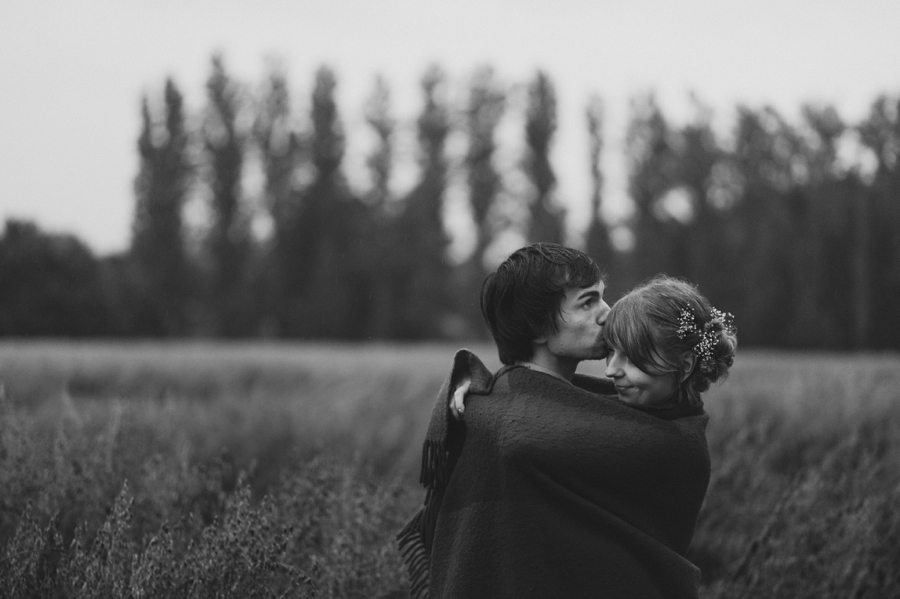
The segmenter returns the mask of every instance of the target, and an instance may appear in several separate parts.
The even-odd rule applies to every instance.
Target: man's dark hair
[[[531,359],[533,340],[557,330],[557,319],[560,313],[562,299],[568,289],[579,289],[595,285],[603,278],[598,265],[584,252],[552,243],[533,243],[512,253],[484,282],[482,287],[481,308],[484,319],[496,343],[501,362],[507,365]]]

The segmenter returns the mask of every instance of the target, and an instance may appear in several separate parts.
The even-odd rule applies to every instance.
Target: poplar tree
[[[722,164],[724,156],[711,125],[712,112],[695,99],[696,117],[677,132],[676,139],[677,148],[676,183],[689,201],[687,219],[680,231],[681,243],[687,246],[683,275],[700,285],[706,295],[712,300],[733,295],[737,287],[728,260],[735,260],[723,211],[716,209],[709,197],[709,191],[718,165]]]
[[[852,199],[855,194],[856,182],[843,176],[837,156],[837,144],[846,127],[832,106],[802,106],[803,128],[797,137],[797,148],[793,153],[794,172],[801,171],[801,177],[795,176],[797,190],[792,193],[793,249],[789,256],[792,266],[793,315],[789,332],[790,344],[804,347],[848,347],[852,342],[852,328],[854,309],[852,261],[853,257]]]
[[[391,199],[390,182],[393,170],[394,152],[394,135],[396,127],[396,119],[391,115],[390,104],[390,88],[383,77],[377,76],[375,82],[374,87],[365,107],[365,120],[376,136],[376,143],[366,162],[372,176],[372,187],[368,199],[370,206],[379,211],[384,210]]]
[[[734,311],[742,313],[742,337],[750,344],[765,343],[784,346],[790,339],[794,298],[792,286],[792,259],[796,230],[791,208],[796,205],[792,164],[796,154],[795,133],[774,109],[768,107],[757,110],[741,106],[739,111],[734,153],[734,159],[742,184],[742,191],[731,215],[735,236],[740,241],[737,253],[739,260],[735,266],[740,278],[740,305]]]
[[[403,277],[398,287],[395,301],[396,317],[394,333],[397,337],[425,339],[440,336],[449,305],[448,288],[449,265],[446,254],[449,239],[444,229],[443,206],[448,174],[448,163],[445,153],[446,141],[450,131],[449,112],[443,97],[444,75],[440,68],[434,66],[427,71],[421,82],[424,99],[423,110],[417,121],[420,176],[419,181],[407,196],[398,223],[398,238],[401,260],[399,264]]]
[[[366,212],[359,200],[352,195],[341,169],[346,141],[335,98],[336,78],[331,68],[321,67],[316,75],[311,108],[312,131],[309,146],[314,175],[312,183],[302,190],[300,212],[295,233],[302,261],[294,266],[299,272],[301,286],[300,305],[302,309],[293,315],[294,331],[305,337],[359,338],[365,335],[369,310],[364,270],[361,264],[361,256],[365,249],[362,242]]]
[[[556,181],[550,158],[551,145],[557,126],[557,113],[556,96],[553,84],[545,72],[539,71],[534,80],[528,87],[528,102],[526,110],[526,135],[527,151],[523,162],[525,173],[532,185],[533,191],[530,206],[531,221],[527,237],[531,241],[539,241],[563,243],[565,235],[564,219],[565,211],[555,203],[553,193]]]
[[[869,115],[859,127],[862,141],[873,153],[877,162],[869,198],[861,198],[854,217],[863,223],[857,236],[857,242],[868,255],[857,259],[860,302],[869,296],[871,303],[871,313],[859,313],[858,338],[868,340],[867,345],[881,348],[897,347],[900,336],[900,317],[896,308],[900,303],[900,244],[900,186],[900,97],[879,96],[872,104]],[[866,274],[862,269],[867,267],[870,271]]]
[[[132,230],[131,256],[134,264],[141,306],[135,306],[138,333],[156,336],[174,336],[186,333],[188,328],[187,313],[190,295],[189,266],[185,248],[182,215],[193,173],[193,168],[189,156],[189,138],[186,130],[183,97],[172,80],[167,79],[164,92],[164,117],[161,123],[154,119],[146,95],[142,101],[142,129],[138,142],[140,164],[135,183],[136,204]]]
[[[658,272],[683,275],[684,250],[674,246],[672,229],[678,225],[664,212],[662,201],[676,181],[676,162],[672,144],[672,132],[661,110],[652,95],[634,98],[631,105],[632,113],[626,135],[626,153],[629,171],[628,186],[634,209],[631,219],[631,226],[634,237],[634,247],[631,253],[628,271],[630,286]]]
[[[594,96],[589,102],[585,112],[589,142],[591,183],[590,212],[589,221],[585,237],[585,243],[586,253],[607,272],[612,274],[613,283],[619,280],[616,270],[616,257],[612,249],[606,222],[602,215],[603,174],[601,164],[603,144],[603,104],[601,98]]]
[[[366,207],[368,214],[364,236],[366,251],[362,253],[361,260],[371,297],[367,326],[367,336],[375,338],[390,338],[394,309],[393,297],[403,276],[398,267],[399,260],[398,233],[393,215],[397,207],[390,186],[394,163],[394,139],[396,120],[391,113],[390,89],[384,78],[377,76],[371,95],[365,105],[365,119],[375,135],[375,146],[365,161],[373,181],[368,195]]]
[[[484,262],[484,252],[492,241],[497,227],[496,218],[492,211],[503,188],[503,182],[494,162],[497,148],[495,137],[496,130],[504,113],[506,100],[505,93],[496,82],[493,70],[487,66],[477,71],[472,80],[467,107],[465,112],[468,147],[464,158],[468,186],[469,202],[475,227],[475,242],[473,251],[467,261],[458,268],[454,286],[460,311],[468,321],[469,328],[473,331],[483,331],[483,326],[479,300],[482,283],[487,273]]]
[[[279,68],[273,68],[269,75],[259,103],[253,130],[254,139],[258,149],[264,177],[263,204],[271,223],[271,237],[265,262],[267,272],[261,273],[264,299],[260,300],[267,315],[264,332],[274,335],[286,335],[289,331],[289,325],[301,287],[296,265],[303,259],[296,234],[300,215],[300,195],[294,184],[304,156],[303,138],[292,122],[290,93],[285,75]]]
[[[212,71],[206,85],[208,100],[202,131],[207,163],[207,181],[210,194],[211,222],[207,235],[206,243],[210,258],[211,276],[207,298],[213,319],[213,330],[217,335],[232,336],[249,333],[253,328],[246,272],[251,249],[250,214],[244,203],[241,185],[247,140],[247,133],[239,122],[244,106],[239,86],[227,75],[221,56],[216,55],[212,61]]]
[[[490,211],[502,189],[502,180],[494,164],[496,149],[495,132],[504,112],[505,104],[505,95],[494,80],[493,69],[483,68],[476,73],[472,83],[466,115],[468,139],[468,146],[465,159],[469,192],[469,199],[476,228],[476,241],[472,259],[480,267],[479,275],[483,275],[483,253],[492,240],[492,224],[488,218]]]

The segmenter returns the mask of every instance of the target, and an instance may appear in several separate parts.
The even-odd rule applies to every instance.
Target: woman
[[[663,276],[659,276],[629,292],[613,306],[604,329],[604,335],[609,351],[605,374],[614,381],[620,399],[631,404],[656,407],[671,406],[691,406],[702,409],[701,395],[715,382],[725,377],[733,362],[737,341],[732,315],[716,310],[696,288],[685,281]]]
[[[428,490],[424,507],[400,534],[400,545],[410,567],[413,595],[439,597],[599,597],[697,597],[700,571],[685,558],[710,476],[701,394],[729,371],[737,345],[731,316],[717,311],[690,283],[659,276],[626,295],[611,309],[602,331],[610,351],[606,371],[619,397],[604,395],[609,382],[578,374],[569,382],[535,372],[522,363],[505,366],[493,375],[469,352],[458,353],[448,390],[467,377],[471,380],[464,426],[450,422],[439,444],[426,447],[422,479]],[[510,395],[508,389],[531,385],[542,390],[532,396]]]

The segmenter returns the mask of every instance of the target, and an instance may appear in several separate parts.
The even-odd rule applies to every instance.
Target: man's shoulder
[[[595,394],[616,396],[617,394],[614,383],[611,379],[584,374],[576,373],[571,382],[576,386],[584,390]]]
[[[517,396],[527,396],[536,399],[547,399],[555,401],[566,401],[578,404],[586,402],[592,406],[598,398],[616,398],[615,386],[609,381],[595,377],[584,375],[576,375],[571,382],[544,372],[533,370],[524,366],[515,365],[501,368],[495,376],[495,387]]]

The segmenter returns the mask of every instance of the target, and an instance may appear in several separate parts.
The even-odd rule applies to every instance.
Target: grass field
[[[455,346],[154,343],[122,344],[0,342],[0,490],[0,596],[169,597],[246,596],[403,597],[405,578],[392,538],[424,498],[416,482],[421,443],[433,398],[449,366]],[[729,380],[706,396],[713,474],[690,556],[704,571],[703,597],[900,597],[900,357],[893,355],[796,354],[741,351]],[[491,346],[471,346],[494,368],[499,363]],[[598,373],[598,363],[583,370]]]

